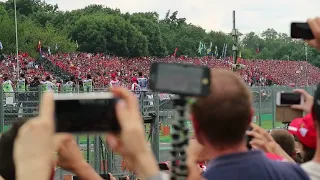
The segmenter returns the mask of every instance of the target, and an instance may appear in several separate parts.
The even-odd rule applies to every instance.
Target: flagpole
[[[16,52],[17,68],[17,77],[19,77],[20,71],[19,56],[18,52],[19,54],[18,46],[19,48],[18,43],[18,32],[17,17],[17,11],[16,4],[16,0],[14,0],[14,4],[15,18],[15,32],[16,36],[15,34],[16,38]]]

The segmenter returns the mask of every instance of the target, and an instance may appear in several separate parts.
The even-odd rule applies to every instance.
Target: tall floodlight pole
[[[238,33],[236,28],[235,17],[235,11],[233,11],[233,28],[232,32],[233,40],[233,45],[232,49],[233,53],[233,64],[237,64],[237,60],[238,46],[237,48],[238,40]],[[236,68],[233,68],[233,71],[236,71]]]
[[[18,46],[19,48],[18,43],[18,30],[17,15],[16,0],[14,0],[14,4],[15,18],[15,26],[16,42],[16,52],[17,68],[17,77],[19,77],[20,70],[19,57],[19,53]]]

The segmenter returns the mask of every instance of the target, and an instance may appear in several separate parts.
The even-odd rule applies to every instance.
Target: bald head
[[[252,102],[251,93],[248,87],[239,75],[229,70],[223,69],[213,69],[211,73],[211,92],[209,96],[197,99],[199,100],[193,105],[193,116],[195,120],[197,135],[203,136],[213,145],[222,147],[241,142],[244,140],[244,136],[252,117]]]

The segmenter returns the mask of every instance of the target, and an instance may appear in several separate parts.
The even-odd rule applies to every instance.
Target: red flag
[[[41,41],[39,39],[38,46],[38,50],[41,54]]]
[[[178,50],[178,48],[175,48],[175,50],[173,56],[174,57],[176,57],[176,54]]]
[[[242,59],[243,58],[239,57],[237,59],[237,64],[241,64]]]
[[[260,53],[260,49],[258,44],[257,47],[256,52],[257,54]]]

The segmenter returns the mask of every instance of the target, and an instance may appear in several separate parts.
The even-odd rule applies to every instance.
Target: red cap
[[[278,161],[286,161],[284,158],[275,154],[269,153],[264,154],[266,155],[268,159]]]
[[[133,82],[137,82],[137,78],[135,77],[133,77],[132,80]]]
[[[314,126],[313,119],[311,114],[308,114],[302,118],[297,118],[292,121],[289,126],[288,129],[289,132],[297,137],[301,143],[310,148],[315,149],[316,149],[316,144],[317,135],[316,130]]]
[[[116,74],[112,74],[111,77],[114,78],[116,77]]]

